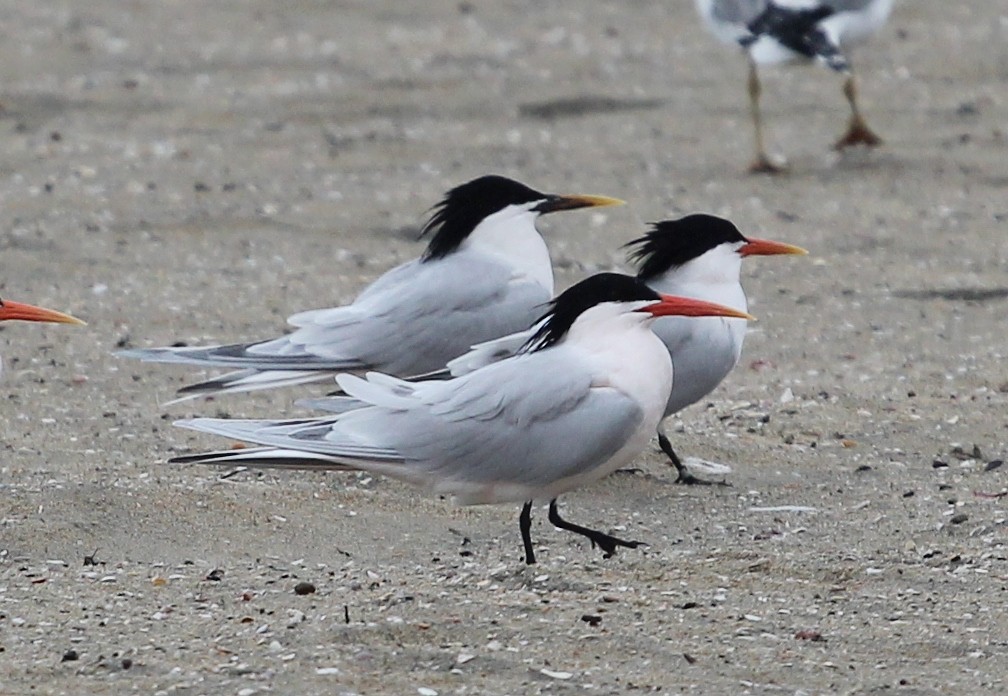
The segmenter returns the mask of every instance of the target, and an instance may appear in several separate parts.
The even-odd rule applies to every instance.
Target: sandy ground
[[[999,3],[903,0],[876,41],[857,54],[866,114],[887,142],[882,150],[837,157],[828,148],[847,118],[838,78],[817,67],[765,73],[766,115],[771,144],[791,160],[791,175],[767,179],[744,174],[751,149],[742,59],[706,35],[686,0],[499,2],[3,2],[0,50],[0,293],[70,311],[88,320],[87,328],[7,325],[0,332],[5,365],[0,432],[0,693],[371,694],[376,693],[1003,693],[1008,687],[1008,587],[1005,344],[1008,303],[1008,17]],[[731,216],[745,232],[805,245],[809,258],[753,259],[744,270],[756,324],[739,368],[716,393],[669,424],[681,453],[732,465],[728,487],[681,487],[656,450],[641,455],[639,468],[562,499],[569,517],[651,543],[609,559],[534,514],[539,566],[523,567],[515,507],[461,509],[389,481],[363,476],[242,474],[223,480],[208,467],[164,465],[171,454],[223,443],[172,428],[171,420],[195,414],[244,416],[290,414],[297,390],[160,407],[178,386],[202,374],[115,359],[115,347],[262,338],[281,332],[292,311],[341,303],[385,269],[420,252],[415,227],[448,187],[487,171],[508,174],[544,190],[608,193],[631,201],[625,208],[548,217],[542,223],[563,287],[596,270],[621,266],[620,246],[653,220],[701,209]],[[295,595],[298,582],[313,583],[316,593]]]

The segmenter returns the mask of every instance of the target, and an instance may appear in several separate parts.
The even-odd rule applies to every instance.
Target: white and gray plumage
[[[667,315],[749,317],[743,312],[696,300],[659,295],[635,278],[618,274],[596,274],[556,297],[547,316],[517,355],[450,380],[411,382],[380,374],[338,376],[339,386],[365,406],[333,417],[274,422],[197,419],[178,422],[180,426],[255,443],[263,447],[178,457],[171,461],[318,469],[356,469],[382,474],[449,496],[466,505],[524,501],[520,522],[527,564],[536,562],[529,534],[531,500],[550,499],[550,521],[557,526],[584,535],[610,555],[620,546],[634,547],[638,544],[564,521],[557,512],[556,496],[598,479],[630,461],[645,447],[662,417],[673,382],[673,369],[667,350],[649,328],[655,317]]]
[[[52,323],[62,323],[82,325],[86,322],[69,315],[58,311],[23,303],[0,299],[0,321],[22,321]],[[0,371],[2,371],[2,362],[0,362]]]
[[[805,250],[797,246],[769,240],[745,237],[731,221],[711,215],[694,214],[679,219],[655,223],[646,235],[629,243],[631,258],[638,269],[637,277],[659,293],[686,296],[717,303],[742,311],[748,311],[748,303],[740,278],[742,260],[748,256],[806,254]],[[658,319],[651,328],[668,348],[677,376],[663,415],[667,417],[697,402],[715,389],[736,366],[740,358],[746,331],[746,322],[731,318],[707,317],[689,320],[671,316]],[[658,435],[660,447],[678,471],[678,482],[703,483],[689,473],[673,449],[660,425]]]
[[[754,172],[776,173],[783,169],[766,154],[759,101],[761,89],[757,66],[767,64],[819,61],[845,76],[843,91],[851,110],[848,131],[833,145],[837,150],[856,145],[876,146],[882,141],[867,125],[858,107],[856,81],[847,53],[851,47],[866,40],[884,24],[892,9],[892,0],[696,0],[697,9],[710,30],[723,41],[740,44],[747,53],[750,65],[748,87],[756,144],[756,158],[751,167]]]
[[[695,298],[747,311],[747,299],[740,280],[742,258],[758,255],[806,254],[803,248],[774,241],[745,237],[732,222],[720,217],[704,214],[692,214],[679,219],[656,222],[647,234],[627,244],[631,251],[630,257],[637,269],[637,277],[658,293]],[[746,330],[745,321],[721,317],[689,318],[671,316],[658,318],[651,328],[665,345],[671,357],[676,377],[662,417],[668,417],[705,397],[723,381],[739,361]],[[515,354],[530,337],[532,329],[480,344],[448,363],[447,369],[427,377],[459,376]],[[705,483],[689,472],[675,452],[660,425],[657,430],[660,447],[676,468],[680,483]],[[299,405],[338,413],[360,406],[353,398],[337,397],[298,401]]]
[[[423,256],[390,270],[362,291],[351,305],[301,312],[288,318],[296,330],[274,340],[219,346],[121,350],[120,355],[153,362],[178,363],[238,369],[217,378],[182,388],[178,393],[190,396],[271,388],[327,380],[337,372],[376,370],[397,374],[416,374],[436,369],[474,344],[525,328],[538,316],[553,294],[553,272],[548,249],[535,224],[537,217],[550,212],[623,203],[617,199],[599,196],[545,194],[503,176],[483,176],[450,190],[434,211],[421,233],[432,237]]]

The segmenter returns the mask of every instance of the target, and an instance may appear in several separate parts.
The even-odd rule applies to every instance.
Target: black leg
[[[530,534],[531,522],[531,511],[532,501],[527,501],[523,507],[519,519],[519,523],[525,554],[525,561],[527,565],[532,565],[536,563],[535,557]]]
[[[645,542],[628,541],[566,521],[559,516],[556,499],[552,499],[549,506],[549,521],[558,528],[573,532],[586,537],[591,541],[593,549],[596,545],[604,551],[604,558],[610,558],[615,552],[618,545],[628,548],[636,548]]]
[[[692,475],[682,463],[672,447],[670,442],[664,433],[658,432],[658,439],[661,450],[668,456],[673,466],[677,469],[678,476],[675,483],[687,485],[712,485],[712,482],[700,479]],[[719,485],[728,485],[724,482],[719,482]]]

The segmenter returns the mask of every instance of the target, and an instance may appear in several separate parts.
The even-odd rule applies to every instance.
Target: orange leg
[[[852,110],[847,132],[834,144],[834,149],[841,150],[856,145],[864,145],[868,147],[874,147],[882,144],[882,139],[869,128],[860,112],[857,102],[857,90],[854,74],[849,74],[844,82],[843,92]]]

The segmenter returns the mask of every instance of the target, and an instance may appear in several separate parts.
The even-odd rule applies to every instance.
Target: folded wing
[[[569,477],[587,477],[621,448],[639,425],[642,415],[636,403],[614,388],[593,384],[591,374],[571,364],[567,350],[556,350],[514,358],[452,381],[411,383],[387,378],[341,379],[350,396],[377,404],[328,418],[265,425],[207,419],[179,422],[184,426],[286,451],[281,457],[274,451],[263,451],[274,466],[288,456],[287,451],[309,452],[308,468],[318,468],[319,455],[330,458],[335,468],[351,467],[377,472],[458,497],[463,504],[525,500]],[[208,463],[236,463],[234,457],[222,460],[219,454]],[[301,468],[293,457],[290,467]],[[256,465],[246,457],[245,465]]]

